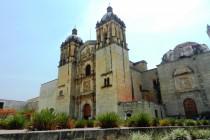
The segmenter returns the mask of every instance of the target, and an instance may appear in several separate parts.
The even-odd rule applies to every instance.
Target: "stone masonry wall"
[[[130,115],[140,112],[145,112],[151,114],[152,117],[156,117],[161,118],[165,117],[165,113],[163,107],[160,105],[150,102],[144,101],[133,102],[135,101],[131,102],[128,102],[120,103],[118,109],[119,107],[118,113],[121,117],[122,118],[127,118],[126,114],[127,116],[128,112]],[[155,111],[157,113],[157,117],[155,113]]]
[[[113,44],[109,46],[111,47],[105,47],[96,51],[96,115],[107,112],[117,112],[118,108],[117,104],[119,103],[117,102],[123,102],[130,101],[132,100],[130,72],[128,54],[127,50],[123,49],[119,46],[115,44]],[[109,78],[109,85],[104,86],[105,81],[104,83],[105,78]]]
[[[40,91],[40,95],[38,105],[38,109],[39,111],[46,108],[53,108],[55,109],[56,92],[57,88],[57,80],[52,80],[54,81],[51,81],[41,85]]]
[[[140,86],[142,86],[142,82],[141,78],[142,80],[142,76],[139,70],[138,72],[137,70],[132,68],[133,67],[130,67],[131,83],[132,92],[133,100],[136,101],[141,101],[143,97],[142,98],[142,93],[140,89]]]
[[[0,99],[0,102],[4,104],[3,107],[5,109],[10,109],[21,110],[25,108],[26,102],[24,101],[20,101],[10,100]]]
[[[166,111],[167,116],[181,115],[185,115],[185,111],[184,108],[183,103],[185,99],[190,98],[194,100],[196,104],[198,112],[199,113],[209,111],[210,97],[210,53],[206,53],[204,54],[196,55],[192,57],[188,58],[183,58],[180,60],[173,62],[159,65],[158,68],[158,72],[160,83],[161,92],[163,103],[165,107]]]
[[[66,130],[46,131],[38,131],[32,132],[14,133],[0,134],[0,140],[129,140],[130,135],[135,132],[145,132],[156,131],[160,132],[163,131],[167,130],[166,131],[178,128],[183,128],[187,129],[194,128],[210,128],[210,126],[189,127],[179,127],[173,126],[175,127],[158,127],[138,128],[122,128],[102,129],[97,128],[85,129],[76,129]]]

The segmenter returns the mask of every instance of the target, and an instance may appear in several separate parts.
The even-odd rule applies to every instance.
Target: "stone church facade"
[[[193,42],[189,42],[176,46],[174,50],[166,53],[163,57],[162,63],[154,69],[148,70],[146,61],[133,62],[129,61],[127,42],[126,43],[125,23],[113,13],[113,9],[109,6],[106,13],[96,25],[96,40],[89,40],[85,42],[77,35],[77,30],[73,29],[71,35],[61,44],[60,51],[60,60],[58,68],[58,78],[41,85],[39,100],[39,110],[46,108],[52,108],[58,112],[65,112],[75,118],[81,118],[88,119],[93,118],[100,114],[107,112],[116,112],[122,117],[128,117],[134,113],[141,111],[148,112],[157,117],[174,116],[194,116],[204,112],[210,111],[210,54],[207,46]]]

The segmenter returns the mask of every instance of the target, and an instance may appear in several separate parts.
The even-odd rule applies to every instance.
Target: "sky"
[[[126,34],[129,51],[129,59],[134,62],[142,60],[146,60],[148,64],[149,69],[154,68],[161,63],[161,59],[164,53],[181,43],[188,41],[192,41],[204,44],[210,45],[210,40],[206,33],[206,27],[210,22],[210,0],[58,0],[1,0],[0,3],[0,87],[0,99],[26,100],[40,95],[39,94],[41,84],[57,78],[59,57],[60,53],[60,45],[71,33],[72,28],[77,27],[79,36],[85,41],[96,38],[95,29],[96,22],[106,13],[106,9],[110,3],[114,13],[124,21],[126,25]]]

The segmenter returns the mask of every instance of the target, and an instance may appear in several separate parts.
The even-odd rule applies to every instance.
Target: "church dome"
[[[187,42],[180,44],[175,47],[174,50],[170,50],[166,53],[163,55],[162,59],[162,63],[165,63],[175,61],[179,59],[186,58],[184,57],[188,57],[199,54],[204,53],[208,51],[209,51],[209,49],[207,45],[203,44],[199,44],[195,42]]]
[[[105,23],[106,23],[111,20],[114,20],[115,21],[125,28],[125,24],[124,23],[118,16],[113,13],[113,10],[111,6],[110,5],[107,9],[107,13],[104,15],[100,21],[101,22],[97,22],[96,27],[96,28],[104,24]]]
[[[70,42],[74,42],[79,44],[82,45],[83,43],[82,39],[77,35],[77,30],[75,27],[72,31],[72,34],[69,36],[67,38],[62,44],[61,46],[65,46],[66,44]]]

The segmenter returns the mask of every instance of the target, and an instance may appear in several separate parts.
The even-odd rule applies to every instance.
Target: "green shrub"
[[[144,133],[133,133],[131,136],[131,140],[152,140],[152,135]]]
[[[75,123],[75,128],[82,128],[86,127],[86,120],[77,120]]]
[[[194,129],[190,131],[191,135],[193,139],[206,139],[210,138],[210,130],[198,129]]]
[[[175,121],[175,125],[178,126],[184,126],[184,119],[178,119]]]
[[[98,120],[94,120],[94,127],[100,127],[100,122]]]
[[[159,123],[160,119],[158,118],[154,118],[152,121],[152,126],[159,126]]]
[[[152,116],[151,118],[150,114],[146,113],[139,113],[132,115],[128,120],[128,125],[134,127],[146,127],[150,126],[150,125],[152,122]]]
[[[5,124],[7,125],[6,128],[9,129],[22,129],[23,128],[25,123],[25,119],[22,115],[18,114],[10,116],[8,116],[5,120]]]
[[[86,126],[89,127],[94,127],[94,120],[87,120],[86,122]]]
[[[55,123],[57,124],[57,128],[67,128],[67,126],[68,118],[69,118],[67,114],[63,113],[58,113],[56,114]]]
[[[56,125],[55,121],[56,119],[56,114],[52,111],[51,111],[48,109],[43,109],[45,110],[41,110],[41,112],[38,112],[34,113],[33,117],[32,118],[32,123],[33,129],[42,130],[48,130],[55,129]]]
[[[160,127],[161,126],[175,126],[176,124],[176,119],[174,118],[164,118],[166,119],[159,120]]]
[[[5,120],[7,119],[0,119],[0,129],[7,129],[8,125],[7,121]]]
[[[163,140],[191,140],[191,136],[189,132],[187,130],[181,129],[176,129],[172,131],[171,131],[169,135],[165,135],[162,139]]]
[[[170,122],[170,126],[175,126],[176,124],[176,119],[174,118],[168,118],[169,122]]]
[[[202,123],[202,120],[197,120],[196,122],[198,126],[200,125],[204,125]]]
[[[210,125],[210,121],[208,120],[201,120],[201,124],[204,125]]]
[[[109,128],[118,127],[119,125],[120,120],[119,116],[115,113],[113,112],[108,113],[102,114],[97,117],[97,121],[98,121],[100,127],[105,128]]]
[[[160,126],[170,126],[171,125],[169,120],[167,119],[163,119],[159,121]]]
[[[196,126],[197,125],[196,121],[191,119],[188,119],[184,121],[184,124],[187,126]]]
[[[196,123],[197,121],[197,125],[210,125],[210,122],[207,120],[197,120]]]
[[[81,128],[90,127],[94,127],[94,122],[95,124],[94,120],[78,120],[75,122],[75,126],[73,127],[77,128]]]

